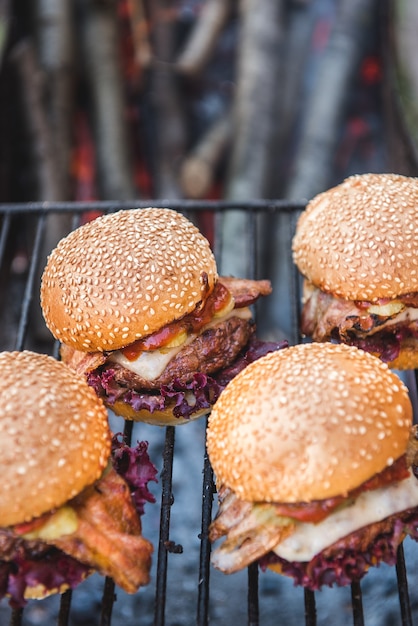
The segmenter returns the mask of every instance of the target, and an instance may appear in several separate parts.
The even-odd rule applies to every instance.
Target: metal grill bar
[[[110,212],[125,209],[155,207],[164,207],[182,211],[210,211],[215,214],[224,212],[228,210],[251,211],[270,213],[280,212],[289,213],[303,209],[304,201],[293,202],[279,199],[247,201],[177,200],[156,199],[141,200],[137,199],[122,201],[60,202],[0,203],[0,215],[8,213],[11,215],[18,214],[48,213],[52,212],[56,213],[67,212],[81,214],[92,210],[97,211]]]
[[[398,588],[402,622],[403,626],[412,626],[412,617],[409,597],[407,576],[405,562],[403,545],[402,544],[398,547],[397,562],[396,567],[398,583]]]
[[[259,626],[259,574],[257,565],[253,563],[248,568],[248,626]]]
[[[359,583],[351,583],[351,595],[353,611],[353,622],[354,626],[363,626],[364,624],[363,608],[362,601],[362,595],[361,588]]]
[[[306,626],[316,626],[316,607],[315,594],[310,590],[306,589],[304,590],[305,612],[305,622]]]
[[[211,545],[209,539],[209,527],[212,516],[212,508],[215,489],[213,478],[213,474],[206,450],[205,451],[204,458],[203,477],[202,500],[202,517],[201,532],[199,537],[200,541],[199,573],[198,586],[198,591],[197,626],[205,626],[209,620],[209,600],[210,560]]]
[[[31,259],[21,312],[16,343],[16,350],[21,350],[24,345],[25,336],[28,324],[30,305],[34,296],[34,290],[36,275],[39,263],[40,248],[44,231],[45,217],[41,216],[37,224],[34,244]]]
[[[58,626],[68,626],[70,617],[70,613],[72,597],[72,590],[67,590],[62,596],[60,604],[60,609],[58,617],[58,623],[57,621]]]
[[[174,450],[175,438],[175,428],[171,426],[166,428],[165,446],[163,457],[163,469],[161,473],[162,489],[159,546],[158,552],[157,573],[156,593],[155,600],[155,613],[154,626],[164,626],[165,622],[165,602],[167,586],[167,566],[170,543],[169,537],[171,509],[173,503],[172,480]]]
[[[191,212],[210,211],[215,216],[228,210],[244,211],[251,234],[248,265],[249,277],[257,276],[257,228],[259,215],[286,215],[287,238],[290,243],[298,216],[304,204],[273,200],[249,202],[171,201],[161,200],[124,202],[0,204],[0,271],[4,281],[4,293],[9,294],[15,278],[11,269],[9,248],[16,222],[29,217],[35,224],[25,285],[14,337],[7,337],[18,350],[26,348],[28,329],[30,325],[31,305],[37,295],[37,273],[39,266],[40,252],[48,215],[54,213],[71,213],[73,217],[73,229],[79,224],[84,212],[93,210],[106,212],[135,207],[162,206]],[[181,552],[182,547],[170,541],[171,508],[173,504],[173,464],[175,460],[175,429],[169,426],[166,430],[163,454],[163,468],[160,478],[161,487],[160,522],[155,591],[154,626],[165,626],[167,594],[171,592],[168,577],[168,565],[171,552]],[[208,537],[208,530],[212,515],[214,492],[213,475],[207,455],[203,450],[203,471],[200,546],[197,587],[198,591],[196,621],[197,626],[207,626],[211,620],[210,557],[211,546]],[[396,570],[402,626],[412,626],[412,614],[403,546],[399,546]],[[260,616],[260,602],[259,573],[256,565],[248,567],[248,626],[263,626]],[[301,340],[297,327],[300,311],[300,279],[297,270],[293,267],[289,288],[293,323],[290,329],[289,342],[295,343]],[[100,626],[110,626],[114,612],[115,588],[112,580],[105,578],[100,619]],[[361,584],[353,584],[351,588],[352,610],[354,626],[363,626],[364,620]],[[304,589],[304,621],[306,626],[315,626],[320,618],[317,614],[316,594]],[[62,595],[57,620],[58,626],[69,626],[71,619],[71,608],[76,593],[69,591]],[[10,626],[22,626],[24,612],[20,609],[10,611]],[[133,422],[126,422],[124,433],[129,443],[131,442]],[[135,622],[140,626],[142,620],[139,614]],[[287,253],[291,259],[290,245]],[[57,343],[50,351],[57,350]],[[0,311],[6,306],[3,301]],[[218,235],[215,229],[215,240]]]

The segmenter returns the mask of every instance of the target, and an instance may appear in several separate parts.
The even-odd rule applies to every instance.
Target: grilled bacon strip
[[[99,482],[89,487],[71,501],[71,506],[76,512],[79,524],[77,530],[73,533],[48,542],[74,558],[89,565],[102,574],[113,578],[116,584],[129,593],[134,593],[139,587],[148,583],[152,551],[152,544],[141,536],[141,523],[132,502],[127,483],[111,468]]]
[[[272,287],[269,280],[256,280],[222,276],[218,279],[230,292],[234,298],[235,302],[235,307],[238,308],[249,306],[255,302],[260,297],[270,295],[272,291]]]
[[[399,319],[403,320],[405,309],[402,313],[402,317],[398,314],[385,316],[368,313],[367,309],[372,303],[340,299],[311,285],[311,291],[304,304],[301,319],[301,332],[316,341],[325,341],[335,337],[346,341],[351,336],[366,337],[376,333],[388,327],[395,330]],[[417,308],[418,300],[417,294],[406,294],[397,298],[406,307]],[[398,323],[409,326],[416,332],[416,323],[407,319]]]
[[[406,454],[397,459],[393,464],[371,478],[358,488],[347,494],[326,500],[307,503],[286,504],[274,503],[252,503],[239,499],[232,490],[222,485],[218,491],[218,512],[209,529],[209,538],[212,543],[225,535],[225,541],[212,552],[211,563],[228,574],[242,569],[265,555],[293,532],[298,521],[317,523],[345,501],[356,498],[361,492],[380,488],[386,484],[405,479],[409,474],[407,466],[414,465],[418,462],[418,429],[412,428]]]
[[[100,352],[82,352],[62,343],[60,349],[60,355],[63,362],[79,375],[84,375],[96,369],[105,363],[107,359],[106,353]]]
[[[225,541],[212,553],[211,562],[217,568],[226,573],[232,573],[240,570],[258,559],[271,550],[281,541],[291,534],[295,526],[292,520],[278,517],[275,512],[273,504],[255,504],[242,501],[230,489],[220,488],[222,502],[218,515],[212,523],[209,536],[211,541],[226,535]]]

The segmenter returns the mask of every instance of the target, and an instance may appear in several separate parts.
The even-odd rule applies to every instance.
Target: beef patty
[[[101,371],[111,368],[115,373],[115,382],[122,386],[137,390],[154,390],[171,383],[176,379],[183,383],[187,383],[195,372],[201,372],[208,375],[212,374],[228,366],[236,359],[240,352],[248,343],[255,330],[255,324],[253,320],[245,320],[238,317],[231,317],[218,325],[206,330],[189,344],[179,351],[168,364],[160,376],[153,380],[147,380],[118,364],[113,362],[108,362],[100,368]]]

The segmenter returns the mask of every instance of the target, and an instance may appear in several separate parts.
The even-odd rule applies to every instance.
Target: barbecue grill
[[[32,601],[22,610],[12,610],[4,599],[0,604],[0,623],[21,626],[39,624],[120,626],[143,625],[170,626],[247,624],[251,626],[337,624],[410,626],[418,609],[417,545],[408,538],[399,550],[397,566],[373,568],[361,582],[346,588],[328,589],[315,593],[294,587],[292,582],[271,572],[259,573],[256,565],[228,577],[211,569],[208,527],[216,509],[216,495],[211,468],[205,452],[205,419],[177,428],[164,428],[126,422],[110,414],[111,427],[115,432],[123,430],[129,439],[149,441],[149,453],[159,472],[159,483],[150,486],[157,499],[156,504],[147,504],[143,521],[143,532],[155,545],[151,584],[131,597],[115,588],[112,581],[94,574],[75,590],[40,601]],[[38,313],[39,269],[42,265],[43,242],[50,215],[71,217],[71,227],[76,228],[90,211],[107,212],[128,208],[150,206],[149,202],[52,203],[0,204],[0,350],[31,349],[57,355],[57,347],[52,338],[36,337],[34,321]],[[303,204],[280,201],[232,202],[170,202],[152,200],[152,206],[163,206],[179,210],[195,220],[203,212],[214,222],[214,256],[219,254],[222,244],[220,223],[226,211],[240,212],[250,230],[252,249],[243,261],[243,276],[259,278],[257,271],[260,250],[263,246],[258,223],[274,219],[286,236],[282,256],[286,271],[286,284],[280,286],[287,316],[281,328],[291,344],[300,341],[297,322],[300,298],[300,279],[291,262],[290,241]],[[414,373],[409,372],[406,380],[415,398],[416,382]],[[264,302],[260,300],[255,311],[256,319],[262,318]]]

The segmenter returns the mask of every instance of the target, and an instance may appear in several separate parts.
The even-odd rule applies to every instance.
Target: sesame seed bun
[[[166,426],[177,426],[189,423],[192,421],[208,414],[210,410],[209,408],[201,409],[191,414],[188,418],[180,417],[175,417],[173,413],[174,403],[168,406],[163,410],[156,410],[151,413],[149,410],[136,410],[130,405],[122,401],[118,400],[112,404],[108,404],[109,408],[117,415],[127,420],[139,421],[154,425],[165,427]]]
[[[349,300],[375,301],[380,298],[394,298],[402,294],[418,292],[418,230],[416,226],[418,219],[418,179],[392,174],[363,174],[349,177],[341,184],[318,195],[311,200],[299,220],[293,242],[294,261],[302,274],[321,290]]]
[[[299,344],[281,351],[271,353],[251,364],[231,381],[215,404],[208,421],[207,440],[208,454],[218,481],[233,490],[241,500],[275,502],[308,502],[346,494],[391,464],[405,452],[412,422],[412,409],[406,386],[387,366],[374,356],[353,347],[328,343]]]
[[[78,350],[88,352],[119,349],[158,330],[163,326],[190,313],[203,298],[207,289],[212,290],[217,279],[216,263],[207,240],[191,222],[179,213],[170,209],[148,208],[122,211],[100,217],[78,228],[61,241],[49,257],[42,279],[41,290],[41,304],[46,324],[56,339]]]
[[[52,357],[26,351],[0,353],[0,369],[2,373],[0,427],[0,468],[2,479],[2,496],[0,500],[0,517],[2,526],[9,526],[27,522],[61,505],[99,478],[107,464],[110,452],[110,435],[105,407],[85,381]]]

